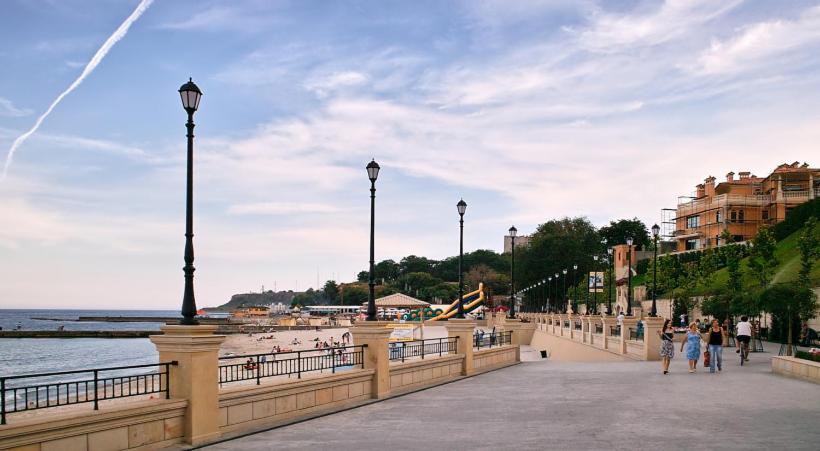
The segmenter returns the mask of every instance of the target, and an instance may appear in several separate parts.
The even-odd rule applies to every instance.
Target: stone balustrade
[[[665,318],[657,317],[647,317],[642,319],[642,332],[639,336],[636,334],[639,317],[625,317],[621,326],[618,326],[616,317],[604,315],[584,315],[568,313],[518,313],[519,318],[535,324],[536,330],[551,335],[574,341],[595,348],[638,360],[660,360],[659,352],[660,338],[657,333]]]
[[[499,325],[502,331],[512,331],[511,343],[478,350],[472,348],[476,322],[469,320],[451,320],[444,324],[450,337],[457,337],[456,352],[390,364],[388,346],[391,331],[385,322],[365,322],[349,329],[355,346],[364,345],[361,367],[342,370],[333,367],[333,373],[313,373],[290,380],[273,379],[252,385],[241,384],[220,386],[218,375],[218,352],[224,336],[214,334],[216,326],[163,326],[163,334],[150,337],[160,352],[160,361],[177,361],[170,371],[170,399],[135,399],[131,402],[102,405],[98,411],[83,409],[44,411],[36,416],[20,418],[10,414],[8,424],[0,426],[0,448],[21,451],[68,451],[144,449],[158,449],[170,446],[197,446],[263,429],[275,427],[357,406],[515,364],[520,361],[520,344],[529,344],[535,325],[501,318]]]

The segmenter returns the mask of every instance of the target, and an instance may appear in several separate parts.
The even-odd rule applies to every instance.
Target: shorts
[[[744,344],[748,344],[747,345],[750,343],[751,337],[746,335],[738,335],[737,338],[738,341]]]

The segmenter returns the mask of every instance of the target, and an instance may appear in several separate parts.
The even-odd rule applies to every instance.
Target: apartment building
[[[791,209],[800,204],[820,196],[820,169],[811,167],[806,163],[795,162],[791,164],[782,164],[766,177],[759,177],[748,172],[728,173],[724,182],[716,183],[716,177],[710,176],[696,186],[696,195],[678,203],[674,219],[675,229],[673,235],[678,251],[707,248],[722,244],[721,236],[727,229],[734,242],[751,239],[762,225],[770,225],[782,221]]]
[[[516,248],[519,248],[529,246],[530,241],[531,237],[526,235],[518,235],[515,239],[515,244]],[[510,253],[512,249],[512,237],[508,235],[504,235],[504,253]]]

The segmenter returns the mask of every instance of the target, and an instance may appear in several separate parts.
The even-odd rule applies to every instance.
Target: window
[[[686,218],[686,222],[687,228],[695,228],[699,227],[699,216],[697,215],[692,215],[694,216],[689,216]]]
[[[738,221],[739,223],[743,223],[744,221],[744,215],[745,211],[744,210],[740,210],[738,213]]]
[[[716,223],[718,223],[718,225],[721,221],[721,213],[722,212],[718,211],[716,213]]]
[[[737,222],[737,211],[732,210],[730,213],[730,222]]]
[[[769,211],[767,210],[763,210],[762,213],[762,219],[764,220],[768,220],[769,218]]]
[[[697,242],[699,242],[695,239],[687,239],[685,243],[685,249],[688,250],[692,250],[697,249]]]
[[[740,242],[744,240],[744,236],[742,235],[733,235],[732,238],[733,241],[736,242]]]

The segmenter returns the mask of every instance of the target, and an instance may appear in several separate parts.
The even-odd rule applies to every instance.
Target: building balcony
[[[773,201],[773,197],[769,194],[751,195],[721,194],[713,197],[694,200],[678,204],[677,209],[677,216],[681,217],[711,209],[729,206],[764,206],[769,204]]]

